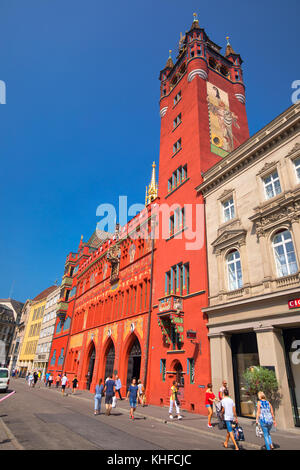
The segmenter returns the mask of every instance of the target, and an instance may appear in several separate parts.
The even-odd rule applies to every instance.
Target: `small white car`
[[[0,391],[5,391],[5,393],[8,389],[9,381],[9,370],[6,368],[4,368],[0,367]]]

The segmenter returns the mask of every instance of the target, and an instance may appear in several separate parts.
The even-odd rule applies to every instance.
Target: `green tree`
[[[268,369],[261,366],[254,366],[249,368],[245,371],[243,375],[245,382],[245,387],[247,392],[254,403],[256,405],[258,399],[257,395],[259,391],[263,391],[266,397],[271,403],[274,408],[278,408],[281,398],[279,391],[279,385],[274,371]]]

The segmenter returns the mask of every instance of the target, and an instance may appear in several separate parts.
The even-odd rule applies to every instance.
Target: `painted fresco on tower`
[[[238,144],[233,134],[233,127],[240,128],[238,122],[238,116],[231,111],[229,105],[228,93],[222,90],[211,83],[207,81],[207,96],[209,115],[210,129],[211,151],[216,154],[223,157],[233,150]]]

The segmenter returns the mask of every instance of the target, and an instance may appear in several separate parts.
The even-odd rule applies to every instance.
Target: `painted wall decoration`
[[[129,253],[130,261],[131,264],[134,260],[135,255],[136,251],[136,248],[133,242],[129,249]]]
[[[230,152],[240,144],[235,137],[233,133],[233,127],[240,128],[237,115],[230,111],[228,93],[225,92],[211,83],[207,81],[207,94],[210,128],[211,151],[222,157],[226,156]]]
[[[117,339],[117,334],[118,326],[115,322],[114,324],[107,325],[104,327],[103,332],[102,343],[104,343],[107,338],[110,337],[115,340],[116,343]]]
[[[127,335],[132,333],[136,330],[139,334],[142,339],[143,337],[143,318],[134,318],[136,319],[126,320],[124,325],[123,340],[125,339]]]

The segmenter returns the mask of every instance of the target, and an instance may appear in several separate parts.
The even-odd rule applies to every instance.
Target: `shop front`
[[[259,356],[256,335],[253,331],[248,333],[236,334],[231,336],[231,344],[233,367],[234,387],[237,415],[247,417],[254,418],[256,411],[253,402],[246,391],[245,382],[243,375],[246,370],[250,367],[259,366]]]
[[[295,426],[300,427],[300,359],[300,328],[293,328],[289,329],[284,329],[283,334],[286,358],[286,366],[287,370],[288,380],[290,395],[292,406],[293,417]]]

